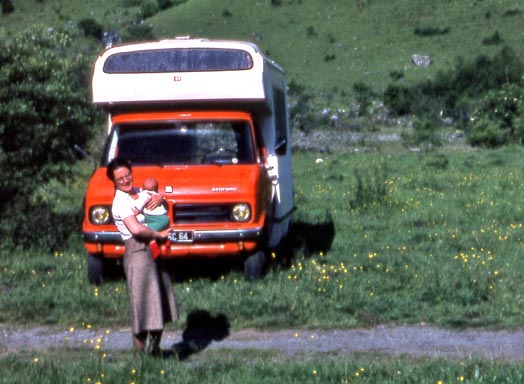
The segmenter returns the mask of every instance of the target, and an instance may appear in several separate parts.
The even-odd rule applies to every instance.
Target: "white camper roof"
[[[229,41],[213,41],[202,39],[177,39],[127,45],[111,48],[102,53],[96,61],[92,83],[93,103],[107,106],[139,103],[216,102],[263,102],[266,97],[264,75],[269,70],[284,73],[283,69],[265,57],[256,45],[247,42]]]

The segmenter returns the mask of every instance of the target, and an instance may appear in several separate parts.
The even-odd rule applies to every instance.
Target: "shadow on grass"
[[[193,354],[200,352],[206,348],[214,341],[220,341],[229,336],[230,323],[224,314],[219,314],[213,317],[207,310],[195,310],[188,314],[186,323],[186,327],[183,331],[181,341],[173,345],[171,349],[162,351],[161,357],[166,358],[177,358],[183,361]]]
[[[274,264],[284,268],[289,268],[297,254],[302,254],[305,258],[310,256],[328,252],[331,248],[335,235],[335,228],[334,223],[331,217],[327,217],[323,220],[315,223],[296,221],[291,227],[287,237],[275,251],[277,257]]]

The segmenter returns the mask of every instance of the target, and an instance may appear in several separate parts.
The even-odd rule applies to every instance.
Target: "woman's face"
[[[133,181],[132,174],[130,169],[126,167],[119,167],[114,170],[113,174],[115,187],[120,190],[127,193],[131,192],[133,188]]]

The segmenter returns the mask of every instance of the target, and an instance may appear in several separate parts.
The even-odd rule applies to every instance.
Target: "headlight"
[[[91,207],[90,212],[90,221],[95,224],[100,225],[107,224],[111,221],[111,217],[109,209],[107,206],[94,206],[96,207]]]
[[[244,222],[250,219],[251,213],[251,211],[249,205],[244,203],[240,203],[233,206],[232,211],[232,216],[233,220],[240,222]]]

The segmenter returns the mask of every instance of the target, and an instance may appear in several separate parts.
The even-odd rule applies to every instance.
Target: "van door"
[[[295,208],[292,168],[291,146],[287,112],[286,99],[284,90],[274,87],[272,96],[273,111],[272,115],[264,119],[262,132],[267,151],[266,164],[269,176],[272,181],[273,185],[272,211],[268,213],[270,218],[270,222],[268,226],[268,247],[276,247],[288,232],[291,216]]]

